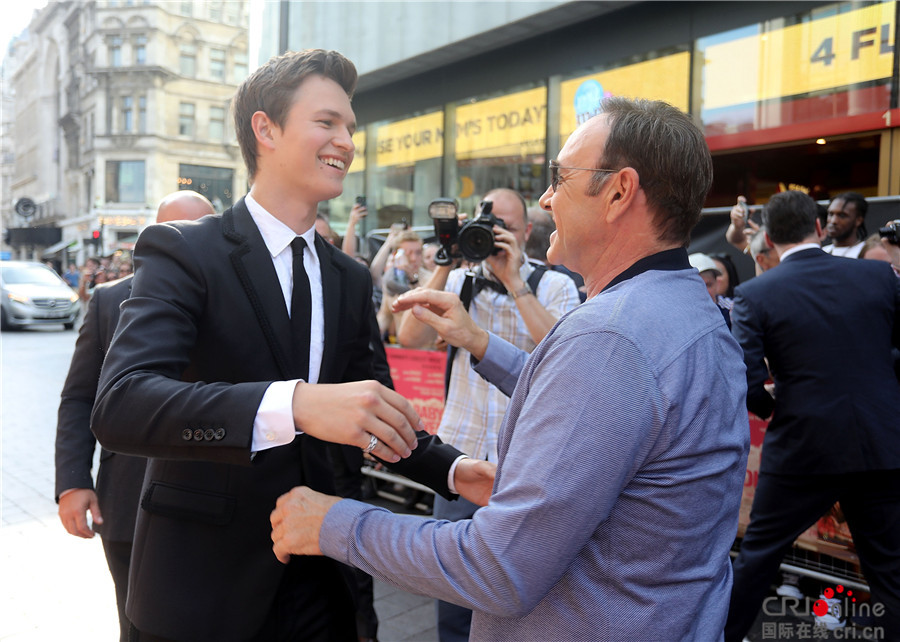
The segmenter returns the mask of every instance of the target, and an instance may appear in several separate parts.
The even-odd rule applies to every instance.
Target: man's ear
[[[265,112],[261,111],[256,111],[251,118],[251,123],[257,142],[261,145],[270,148],[274,148],[275,138],[277,127]]]
[[[774,244],[768,232],[766,230],[764,233],[764,238],[766,245],[770,248],[774,248]]]
[[[632,167],[625,167],[609,179],[612,183],[608,188],[608,198],[607,220],[611,222],[631,209],[640,193],[640,179],[638,173]]]

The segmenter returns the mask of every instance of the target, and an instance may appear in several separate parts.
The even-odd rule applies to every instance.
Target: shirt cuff
[[[294,390],[299,380],[273,382],[267,389],[261,401],[254,421],[251,445],[251,451],[256,452],[291,443],[298,431],[295,427],[293,418],[292,403]]]
[[[453,494],[459,494],[455,486],[454,479],[456,469],[460,461],[468,457],[469,455],[461,454],[454,460],[449,469],[448,473],[447,484],[449,492]]]

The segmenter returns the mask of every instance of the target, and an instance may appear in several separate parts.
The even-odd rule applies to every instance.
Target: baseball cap
[[[688,256],[691,266],[695,268],[701,273],[705,271],[712,271],[717,275],[721,276],[721,272],[715,262],[708,255],[701,253],[694,253]]]

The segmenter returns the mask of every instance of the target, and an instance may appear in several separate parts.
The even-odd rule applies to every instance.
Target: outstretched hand
[[[337,384],[318,384],[298,383],[294,390],[292,405],[295,426],[305,433],[324,441],[355,446],[365,450],[374,436],[379,442],[370,453],[383,460],[394,463],[408,456],[417,445],[416,431],[426,428],[410,402],[394,391],[372,380]]]
[[[402,295],[393,303],[393,311],[396,313],[408,310],[419,321],[431,327],[449,344],[466,349],[477,359],[482,359],[487,348],[489,336],[487,332],[476,325],[455,293],[428,289],[416,289]]]
[[[277,499],[275,510],[269,515],[272,528],[273,551],[280,562],[287,564],[291,555],[321,555],[319,544],[319,531],[329,509],[340,500],[340,498],[319,493],[307,487],[296,487]]]

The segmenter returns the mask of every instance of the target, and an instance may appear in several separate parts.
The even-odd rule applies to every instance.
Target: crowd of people
[[[900,280],[883,261],[844,258],[863,251],[859,202],[846,194],[834,199],[823,228],[815,202],[800,192],[777,193],[754,223],[739,200],[726,238],[752,255],[761,275],[741,285],[729,256],[686,252],[712,181],[712,159],[702,134],[688,115],[663,102],[606,97],[601,114],[580,125],[549,165],[550,184],[533,211],[514,189],[493,189],[482,196],[500,223],[492,228],[495,252],[477,264],[438,265],[418,234],[398,224],[371,260],[359,251],[356,230],[367,209],[357,202],[342,240],[317,207],[340,193],[354,153],[354,64],[336,52],[309,50],[276,56],[245,80],[234,99],[235,129],[251,179],[250,192],[221,215],[197,219],[191,204],[178,200],[168,222],[143,231],[134,250],[141,266],[122,291],[96,285],[63,394],[57,438],[57,490],[62,522],[74,536],[101,534],[117,589],[123,640],[366,640],[378,637],[371,607],[371,576],[436,599],[440,639],[742,640],[791,542],[837,500],[843,506],[887,640],[900,636],[900,391],[890,351],[900,347]],[[428,434],[411,403],[393,390],[384,343],[447,350],[445,410],[436,436]],[[434,518],[397,515],[358,500],[361,457],[370,456],[436,491]],[[751,521],[735,564],[730,561],[749,450],[748,410],[770,420]],[[89,468],[95,435],[106,451],[95,491]],[[140,465],[140,483],[113,470],[128,461]],[[883,250],[896,268],[900,249],[882,243],[865,251]],[[129,509],[118,514],[104,487]],[[821,251],[826,235],[836,250]]]

